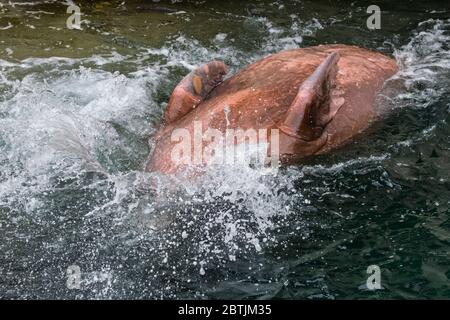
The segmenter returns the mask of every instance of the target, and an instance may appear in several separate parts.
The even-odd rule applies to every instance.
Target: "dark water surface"
[[[67,6],[58,1],[13,1],[0,1],[0,298],[320,298],[325,299],[450,298],[450,6],[448,1],[376,1],[382,10],[381,30],[368,30],[366,9],[373,1],[184,1],[168,2],[135,1],[81,2],[82,30],[66,29]],[[396,79],[403,89],[390,103],[392,112],[356,141],[332,154],[318,158],[305,165],[283,169],[275,176],[261,169],[242,167],[211,171],[198,182],[180,181],[175,192],[163,177],[142,171],[148,152],[147,140],[156,131],[171,90],[190,69],[211,59],[224,59],[233,72],[266,55],[281,50],[327,43],[355,44],[393,55],[402,67]],[[380,266],[383,290],[368,291],[365,285],[369,265]],[[69,267],[78,266],[81,272],[80,289],[68,289],[66,272]],[[160,178],[159,192],[151,191],[150,178]]]

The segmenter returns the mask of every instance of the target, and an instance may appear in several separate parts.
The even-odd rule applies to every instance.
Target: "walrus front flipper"
[[[336,51],[329,55],[302,84],[299,89],[298,93],[288,110],[284,121],[278,126],[281,131],[290,136],[299,138],[306,141],[311,141],[317,139],[321,136],[325,126],[330,122],[338,110],[344,103],[344,99],[336,95],[334,91],[337,68],[337,63],[339,59],[339,55]]]
[[[219,61],[213,61],[199,67],[186,76],[178,85],[174,90],[172,94],[165,112],[165,120],[167,124],[178,120],[200,104],[218,84],[220,84],[227,72],[227,68],[223,62]]]

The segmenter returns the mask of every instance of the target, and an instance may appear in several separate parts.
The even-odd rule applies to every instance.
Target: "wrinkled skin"
[[[170,174],[178,172],[184,167],[171,160],[171,151],[176,142],[171,141],[171,136],[174,129],[185,128],[193,135],[195,121],[201,121],[203,128],[215,128],[224,133],[227,128],[256,129],[280,129],[279,150],[281,162],[285,164],[297,163],[306,157],[326,153],[341,146],[368,127],[376,115],[376,97],[386,80],[396,73],[397,66],[394,60],[384,55],[354,46],[338,45],[324,45],[315,47],[285,51],[267,57],[252,64],[227,80],[220,82],[227,71],[224,64],[216,61],[203,66],[187,76],[174,91],[165,114],[165,123],[154,138],[154,147],[146,168],[147,171],[157,171]]]

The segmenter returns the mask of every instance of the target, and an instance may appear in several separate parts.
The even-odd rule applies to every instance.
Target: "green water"
[[[0,2],[0,298],[140,298],[349,299],[450,298],[450,98],[450,9],[447,2],[377,1],[381,9],[381,30],[369,30],[366,26],[368,1],[196,1],[164,2],[139,1],[77,2],[81,10],[81,31],[66,28],[67,6],[56,1],[21,1]],[[142,172],[149,150],[147,143],[161,122],[161,115],[172,89],[190,69],[209,60],[222,59],[233,72],[264,56],[281,50],[327,43],[355,44],[395,56],[402,68],[397,78],[402,89],[388,104],[393,110],[357,140],[333,154],[319,157],[304,165],[284,168],[275,176],[247,167],[210,172],[198,182],[179,181],[177,190],[159,174]],[[380,266],[382,290],[370,291],[365,287],[368,265]],[[67,268],[74,265],[81,269],[80,288],[67,288]],[[150,180],[160,178],[161,191],[153,191]]]

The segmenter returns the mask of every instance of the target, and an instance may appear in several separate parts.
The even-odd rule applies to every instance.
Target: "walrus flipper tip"
[[[286,113],[285,118],[279,127],[284,133],[294,136],[306,141],[312,141],[318,139],[322,134],[325,126],[333,118],[337,111],[344,103],[343,98],[335,97],[334,90],[337,72],[337,64],[340,57],[338,52],[333,52],[327,56],[307,79],[302,83],[294,100]]]
[[[210,94],[213,89],[221,83],[228,70],[225,64],[220,61],[211,61],[197,68],[190,73],[177,85],[172,94],[165,112],[165,119],[166,123],[171,123],[181,118],[199,105]]]

